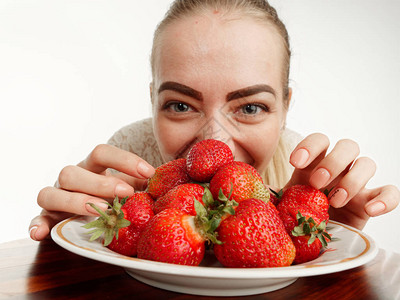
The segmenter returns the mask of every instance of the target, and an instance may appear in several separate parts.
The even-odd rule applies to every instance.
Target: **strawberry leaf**
[[[313,235],[312,233],[308,241],[308,245],[311,245],[315,240],[317,235],[313,233]]]
[[[202,200],[206,207],[210,207],[213,206],[214,202],[213,196],[212,196],[211,192],[207,186],[204,187],[204,192],[202,198]]]
[[[324,231],[326,228],[326,221],[322,221],[317,227],[318,230],[320,231]]]
[[[207,211],[203,205],[194,197],[194,206],[197,216],[199,216],[201,218],[206,218],[207,220]]]
[[[224,194],[222,188],[220,188],[218,198],[221,202],[227,202],[228,200],[228,199]]]
[[[104,233],[104,245],[105,247],[109,245],[112,241],[114,237],[114,233],[112,229],[107,229]]]
[[[269,188],[270,192],[278,199],[282,199],[281,198],[283,194],[283,189],[282,189],[278,192],[274,191],[273,189]]]
[[[309,217],[309,219],[307,221],[309,224],[316,225],[316,223],[312,217]]]
[[[229,196],[228,194],[228,199],[232,199],[231,198],[233,191],[233,184],[231,181],[231,186]]]
[[[88,229],[95,228],[87,233],[91,235],[89,241],[93,241],[103,236],[104,240],[103,246],[108,246],[112,241],[114,237],[118,240],[118,235],[119,229],[126,227],[130,225],[130,221],[124,219],[124,214],[122,208],[122,203],[126,203],[127,197],[119,201],[118,197],[115,197],[112,207],[107,201],[107,204],[112,208],[105,212],[101,210],[95,205],[92,203],[87,203],[92,207],[98,212],[100,216],[95,220],[82,226],[84,228]]]
[[[96,229],[88,233],[91,234],[92,234],[92,235],[89,240],[89,241],[93,241],[99,238],[100,238],[103,233],[103,231],[101,230]]]
[[[214,244],[222,245],[221,244],[223,243],[219,240],[218,239],[216,234],[208,234],[207,237],[207,239],[213,243]]]
[[[233,207],[232,206],[228,206],[224,208],[223,209],[222,211],[231,215],[234,215],[235,213],[235,211]]]
[[[121,228],[128,227],[131,223],[131,222],[125,219],[122,219],[117,222],[117,226],[115,227]]]
[[[213,218],[212,220],[211,218],[210,225],[210,231],[214,232],[219,226],[221,222],[221,219],[219,218]]]
[[[328,197],[330,193],[333,189],[335,187],[330,188],[332,189],[325,189],[323,193],[324,193],[326,197]]]
[[[100,219],[97,219],[82,226],[82,227],[87,229],[94,228],[105,228],[104,222],[99,218]]]
[[[292,235],[295,236],[301,236],[305,235],[303,231],[303,228],[300,226],[296,226],[292,231]]]
[[[311,216],[307,219],[303,216],[300,211],[296,215],[298,222],[298,226],[295,226],[291,233],[294,236],[310,236],[308,243],[310,246],[318,237],[323,247],[327,247],[327,240],[331,240],[330,235],[326,231],[326,221],[323,221],[317,225],[315,221]]]
[[[321,243],[324,248],[328,247],[327,246],[327,243],[323,235],[322,234],[318,234],[317,236]]]
[[[129,198],[128,197],[124,197],[120,202],[121,206],[122,206],[127,202],[125,201]]]
[[[331,242],[332,238],[328,233],[324,231],[323,233],[322,231],[323,236],[324,236],[329,240],[330,240]]]
[[[303,230],[305,235],[307,235],[311,234],[311,229],[309,223],[304,223],[303,226]]]

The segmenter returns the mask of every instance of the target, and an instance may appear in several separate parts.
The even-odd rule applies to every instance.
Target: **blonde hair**
[[[153,41],[153,46],[151,54],[151,67],[153,79],[156,73],[156,54],[161,34],[166,27],[170,24],[185,17],[209,11],[210,9],[220,11],[222,15],[232,17],[237,15],[239,17],[247,16],[253,19],[273,25],[282,38],[283,50],[283,65],[284,65],[282,78],[283,88],[283,103],[286,110],[288,109],[289,99],[289,86],[290,56],[291,54],[288,33],[285,26],[279,18],[275,9],[266,0],[175,0],[171,5],[164,18],[158,25],[155,31]],[[261,174],[267,184],[277,187],[283,187],[289,179],[290,168],[288,164],[290,149],[283,134],[281,135],[277,148],[265,171]]]
[[[281,134],[277,148],[271,160],[264,171],[261,174],[265,183],[275,188],[283,188],[285,184],[289,181],[291,174],[292,168],[289,164],[289,159],[292,148],[290,146],[287,140],[287,137]]]

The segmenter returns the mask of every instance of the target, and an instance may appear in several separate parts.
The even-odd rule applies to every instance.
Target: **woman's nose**
[[[235,149],[234,142],[234,138],[237,134],[238,128],[234,128],[235,126],[227,119],[221,118],[217,118],[213,116],[213,117],[208,118],[204,125],[201,128],[198,133],[197,139],[203,140],[206,139],[213,139],[221,141],[225,143],[229,146],[233,153]]]

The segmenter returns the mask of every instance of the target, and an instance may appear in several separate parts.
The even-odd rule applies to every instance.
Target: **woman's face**
[[[154,124],[155,133],[164,161],[168,161],[185,156],[192,145],[201,140],[211,138],[221,140],[228,144],[237,160],[251,164],[260,171],[264,170],[273,155],[278,143],[281,130],[285,123],[286,111],[283,104],[283,88],[282,84],[283,64],[283,48],[282,41],[273,27],[247,18],[223,21],[217,11],[206,16],[194,16],[185,18],[168,25],[162,33],[155,60],[155,72],[152,85]]]

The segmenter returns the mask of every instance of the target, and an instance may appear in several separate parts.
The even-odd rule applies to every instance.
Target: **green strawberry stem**
[[[282,189],[278,192],[274,191],[273,189],[269,188],[270,192],[278,199],[282,199],[281,198],[283,194],[283,189]]]
[[[238,204],[234,199],[230,200],[232,193],[232,189],[231,187],[231,191],[228,197],[226,197],[223,193],[222,189],[219,190],[219,197],[218,195],[219,202],[216,202],[220,205],[217,208],[217,212],[221,214],[221,216],[227,214],[234,215],[235,213],[234,207],[239,205]]]
[[[219,190],[219,195],[218,197],[219,201],[213,201],[212,205],[211,205],[207,207],[209,219],[213,219],[217,220],[228,214],[230,215],[234,215],[235,211],[234,207],[239,205],[238,204],[235,200],[229,200],[230,197],[226,197],[223,193],[222,189]]]
[[[218,240],[216,230],[219,226],[223,217],[227,215],[234,215],[235,211],[234,206],[237,206],[239,204],[234,200],[229,200],[231,193],[227,198],[223,193],[221,188],[219,194],[219,201],[214,200],[210,191],[206,186],[204,192],[202,199],[204,206],[198,201],[194,198],[194,203],[196,214],[195,221],[196,227],[200,230],[201,234],[207,241],[211,241],[212,244],[221,244],[221,241]]]
[[[322,221],[320,224],[316,224],[315,220],[311,217],[307,218],[301,214],[300,210],[296,215],[298,224],[292,231],[292,236],[310,236],[308,243],[310,246],[314,242],[317,237],[325,249],[327,246],[327,240],[331,241],[331,237],[326,231],[326,221]]]
[[[214,218],[215,215],[210,218],[206,208],[196,199],[195,198],[194,203],[196,213],[195,220],[195,225],[196,227],[199,231],[201,235],[204,238],[208,241],[210,241],[214,244],[220,244],[221,242],[217,239],[215,231],[216,229],[219,225],[221,219],[219,218]]]
[[[203,185],[204,189],[204,194],[203,192],[202,200],[206,208],[213,206],[214,204],[214,200],[211,192],[207,186],[205,185]]]
[[[103,236],[104,238],[104,246],[108,246],[112,241],[114,237],[118,240],[118,235],[119,229],[129,226],[131,222],[124,218],[124,214],[122,208],[126,201],[127,197],[119,201],[119,197],[116,197],[113,202],[113,206],[108,203],[110,209],[105,212],[99,209],[95,204],[91,203],[87,203],[92,207],[98,212],[100,216],[95,220],[81,227],[88,229],[94,229],[86,233],[91,235],[89,241],[93,241]]]
[[[325,189],[323,193],[324,193],[326,197],[328,197],[330,193],[333,189],[335,187],[330,188],[332,189]]]

